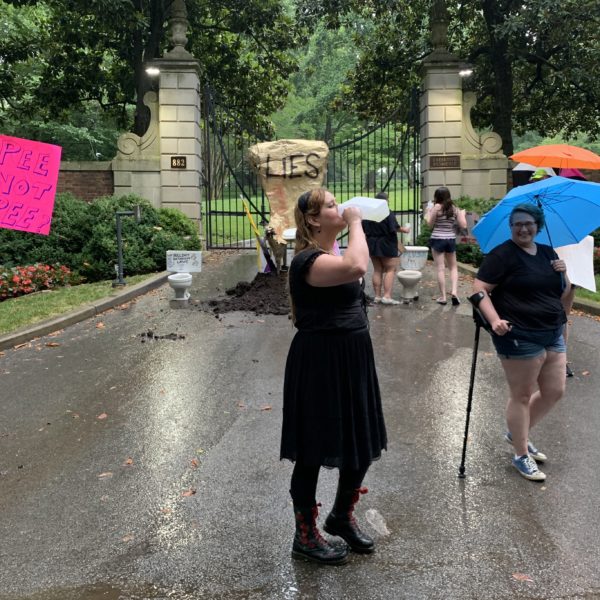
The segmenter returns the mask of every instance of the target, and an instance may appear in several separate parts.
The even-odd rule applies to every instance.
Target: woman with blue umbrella
[[[566,265],[551,247],[534,240],[545,224],[544,213],[536,204],[528,202],[514,206],[509,214],[510,238],[489,251],[481,265],[474,283],[475,298],[481,311],[490,324],[493,342],[502,365],[509,388],[509,397],[506,408],[507,431],[504,438],[514,446],[513,465],[522,476],[530,480],[543,481],[547,476],[539,470],[537,463],[547,460],[547,456],[537,449],[529,439],[529,430],[542,419],[563,396],[565,389],[566,349],[563,334],[566,318],[561,299],[568,293],[570,286],[566,273]]]

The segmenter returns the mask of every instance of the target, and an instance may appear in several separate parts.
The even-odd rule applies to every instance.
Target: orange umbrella
[[[600,169],[600,156],[586,149],[566,144],[557,144],[553,145],[541,145],[513,154],[510,158],[515,161],[528,163],[540,167],[569,168]]]

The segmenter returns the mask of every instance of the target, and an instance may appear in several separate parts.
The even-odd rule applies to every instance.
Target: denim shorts
[[[434,238],[429,238],[429,247],[439,253],[452,253],[456,252],[456,242],[455,238],[448,239]]]
[[[499,358],[514,359],[525,359],[534,358],[541,355],[547,351],[562,353],[566,353],[566,345],[563,335],[564,327],[548,330],[528,330],[513,326],[509,332],[503,336],[492,334],[492,340]]]

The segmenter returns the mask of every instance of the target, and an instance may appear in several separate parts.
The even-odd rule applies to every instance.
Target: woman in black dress
[[[392,289],[399,261],[398,232],[409,233],[410,228],[400,226],[395,215],[391,212],[382,222],[363,221],[362,225],[366,236],[369,253],[373,266],[372,282],[375,295],[374,302],[386,305],[399,305],[399,301],[392,298]],[[380,191],[375,198],[388,200],[388,194]]]
[[[324,189],[316,189],[300,195],[295,211],[297,230],[295,256],[290,265],[289,280],[293,320],[298,330],[291,344],[285,369],[281,458],[294,462],[290,493],[293,501],[296,525],[292,556],[326,564],[341,564],[347,561],[347,549],[333,546],[321,536],[316,524],[317,514],[316,489],[320,467],[338,468],[340,475],[335,503],[323,526],[326,532],[343,538],[353,551],[370,554],[374,548],[374,541],[360,530],[353,515],[354,506],[366,488],[360,487],[372,461],[378,459],[387,442],[379,389],[367,319],[363,277],[367,270],[369,257],[359,208],[346,208],[341,217],[334,196]],[[333,249],[336,236],[348,226],[349,242],[343,256],[334,256]]]

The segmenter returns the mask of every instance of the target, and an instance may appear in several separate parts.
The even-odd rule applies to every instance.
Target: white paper
[[[560,258],[565,261],[567,268],[567,274],[571,283],[596,293],[593,261],[594,239],[592,236],[586,236],[580,243],[554,248]]]
[[[167,271],[172,272],[184,273],[201,272],[202,262],[202,251],[178,251],[168,250],[166,258],[167,266]]]

